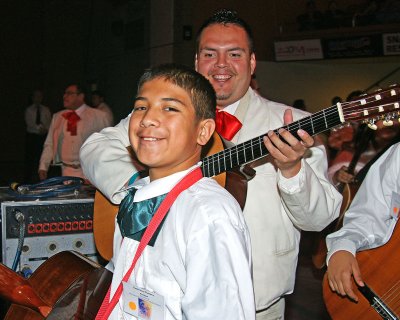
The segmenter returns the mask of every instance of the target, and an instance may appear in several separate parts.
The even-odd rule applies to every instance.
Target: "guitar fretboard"
[[[219,152],[203,159],[202,166],[203,175],[207,177],[212,177],[224,172],[261,158],[265,156],[269,153],[264,144],[263,138],[266,134],[262,135]],[[279,129],[283,128],[285,129],[298,138],[297,132],[300,128],[313,136],[336,126],[342,123],[340,116],[338,106],[332,106],[332,107],[325,109],[282,127],[274,130],[275,133],[279,135]]]

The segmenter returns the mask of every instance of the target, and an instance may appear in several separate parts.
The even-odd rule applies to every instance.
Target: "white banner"
[[[320,39],[310,39],[308,40],[279,41],[274,43],[275,49],[275,55],[276,61],[283,61],[304,60],[308,60],[323,59],[323,55],[321,43]]]

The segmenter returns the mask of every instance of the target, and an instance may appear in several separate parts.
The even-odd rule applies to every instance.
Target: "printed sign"
[[[321,43],[320,39],[307,39],[309,40],[287,41],[280,41],[274,43],[275,51],[275,55],[276,61],[283,61],[304,60],[308,60],[323,59]]]
[[[382,56],[382,44],[380,35],[369,35],[367,36],[360,36],[347,38],[325,39],[323,42],[324,57],[328,59],[341,58],[363,57]]]
[[[383,34],[383,47],[384,55],[399,55],[400,53],[400,33],[391,33],[389,34]]]

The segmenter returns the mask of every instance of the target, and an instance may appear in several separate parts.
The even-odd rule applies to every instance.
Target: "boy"
[[[238,204],[228,192],[211,179],[202,178],[178,196],[152,239],[139,258],[109,319],[197,319],[255,319],[254,298],[251,275],[251,251],[248,231]],[[140,212],[134,211],[133,218],[128,209],[134,205],[143,207],[147,199],[166,194],[184,177],[198,167],[202,148],[212,136],[215,125],[214,119],[216,98],[213,88],[205,78],[189,68],[173,65],[164,65],[146,71],[139,81],[138,91],[129,125],[129,139],[138,159],[149,168],[149,176],[136,182],[123,191],[128,194],[121,204],[116,223],[112,263],[115,267],[111,288],[111,299],[131,265],[140,240],[136,235],[144,232],[135,233],[132,229],[139,222],[130,223]],[[151,206],[153,215],[162,200],[155,200]]]

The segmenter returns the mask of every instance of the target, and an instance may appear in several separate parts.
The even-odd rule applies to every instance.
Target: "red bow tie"
[[[226,112],[217,110],[216,113],[216,130],[221,136],[227,140],[231,140],[235,135],[241,128],[242,127],[242,123],[234,116]]]
[[[77,123],[80,119],[80,118],[75,111],[70,111],[62,114],[63,117],[68,120],[67,125],[67,131],[69,131],[73,137],[77,135]]]

